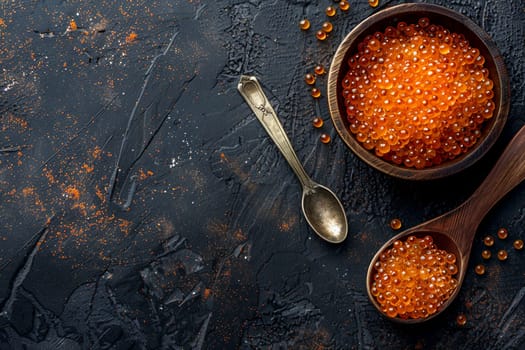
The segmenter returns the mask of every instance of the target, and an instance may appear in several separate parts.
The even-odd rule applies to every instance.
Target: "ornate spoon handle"
[[[238,89],[267,132],[279,149],[299,179],[304,189],[311,189],[314,185],[313,181],[306,173],[297,156],[274,110],[256,78],[257,77],[242,75],[238,85]]]

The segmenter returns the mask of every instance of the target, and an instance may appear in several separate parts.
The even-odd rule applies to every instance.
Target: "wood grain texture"
[[[457,259],[458,272],[456,278],[458,282],[458,287],[436,313],[426,319],[392,319],[396,322],[406,324],[416,324],[429,321],[440,315],[454,300],[459,293],[466,274],[472,246],[479,225],[490,209],[510,191],[520,184],[525,178],[525,132],[525,127],[522,127],[509,144],[488,175],[475,192],[463,203],[457,208],[435,218],[404,231],[390,239],[378,250],[371,262],[367,274],[367,292],[372,303],[380,311],[379,305],[371,293],[371,288],[375,272],[374,266],[385,249],[390,249],[394,241],[403,240],[412,235],[420,237],[427,235],[432,236],[438,248],[454,254]]]

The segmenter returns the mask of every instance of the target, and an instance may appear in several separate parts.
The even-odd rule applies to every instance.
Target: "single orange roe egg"
[[[499,239],[503,239],[502,240],[507,238],[508,236],[508,230],[504,228],[500,228],[497,232],[497,235]]]
[[[326,15],[330,17],[332,17],[336,15],[336,8],[331,6],[328,6],[325,11]]]
[[[317,88],[315,87],[311,89],[311,96],[315,98],[319,98],[321,95],[321,91]]]
[[[524,246],[524,244],[523,240],[519,239],[518,239],[513,242],[513,247],[517,250],[522,250]]]
[[[402,223],[400,219],[396,218],[395,218],[390,221],[390,227],[395,230],[399,230],[402,226]]]
[[[370,291],[384,314],[391,318],[412,319],[426,318],[439,311],[441,306],[445,303],[457,288],[459,282],[453,276],[457,274],[457,266],[449,261],[455,261],[456,257],[452,254],[440,249],[435,245],[431,236],[418,237],[414,236],[409,236],[406,241],[396,240],[390,248],[384,251],[374,265],[375,271]]]
[[[315,117],[312,121],[313,126],[316,128],[320,128],[322,127],[324,123],[323,119],[319,117]]]
[[[326,32],[324,33],[328,33],[332,32],[333,28],[333,27],[332,23],[328,22],[324,22],[322,25],[322,31]]]
[[[467,319],[465,315],[461,313],[462,314],[458,314],[457,318],[456,316],[456,321],[457,325],[462,326],[463,326],[467,323]]]
[[[418,25],[422,28],[426,28],[430,24],[430,20],[426,17],[423,17],[418,20]]]
[[[369,46],[370,50],[375,50],[373,51],[380,49],[381,45],[379,41],[380,40],[372,39],[368,42],[368,48]]]
[[[315,84],[316,80],[316,78],[313,74],[307,73],[305,76],[305,80],[306,84],[311,85]]]
[[[324,41],[327,37],[327,33],[325,31],[321,30],[320,30],[316,32],[316,38],[321,41]]]
[[[331,137],[327,134],[324,133],[320,135],[320,141],[325,144],[327,144],[331,142]]]
[[[375,8],[376,7],[379,5],[379,0],[368,0],[368,2],[370,6]]]
[[[326,73],[325,69],[323,65],[317,65],[314,69],[315,74],[318,75],[324,75]]]
[[[494,238],[491,236],[485,236],[483,240],[484,244],[488,247],[490,247],[494,245]]]
[[[311,25],[309,20],[308,19],[304,19],[299,22],[299,26],[301,30],[305,30],[304,31],[309,29]]]
[[[465,154],[476,144],[482,135],[481,131],[486,120],[492,118],[495,110],[493,83],[478,49],[472,47],[462,34],[453,33],[439,25],[433,25],[427,17],[418,19],[417,25],[399,21],[396,27],[391,26],[367,36],[357,45],[357,52],[347,59],[348,70],[340,82],[350,131],[363,146],[386,161],[405,167],[421,169],[436,166]]]
[[[348,11],[350,8],[350,3],[347,1],[343,0],[339,2],[339,8],[343,11]]]
[[[479,264],[475,266],[475,272],[477,275],[481,275],[485,274],[485,266],[481,264]]]
[[[502,261],[506,260],[508,257],[508,253],[504,250],[499,250],[497,254],[499,260]]]

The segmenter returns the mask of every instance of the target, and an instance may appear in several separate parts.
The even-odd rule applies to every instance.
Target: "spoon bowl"
[[[326,187],[314,182],[307,174],[301,164],[277,116],[256,77],[242,75],[238,85],[239,91],[281,152],[300,181],[303,189],[302,206],[303,213],[309,225],[319,237],[330,243],[341,243],[346,239],[348,230],[346,215],[343,206],[335,194]]]
[[[525,179],[525,135],[525,125],[518,132],[510,142],[496,164],[476,191],[460,206],[440,216],[397,234],[385,243],[377,252],[372,259],[367,272],[366,283],[368,296],[374,306],[382,313],[381,308],[371,292],[373,282],[376,271],[375,265],[382,253],[391,247],[396,240],[401,240],[411,235],[418,237],[429,235],[433,238],[435,245],[440,249],[455,254],[458,271],[455,277],[458,283],[453,293],[435,313],[425,318],[407,319],[396,317],[388,319],[401,323],[412,324],[427,321],[441,314],[453,301],[458,294],[465,276],[473,240],[480,222],[494,205],[506,194]]]
[[[450,236],[448,232],[441,232],[434,230],[429,230],[421,225],[419,227],[415,227],[404,231],[393,237],[381,247],[372,259],[372,262],[369,266],[367,273],[367,292],[370,300],[377,309],[381,311],[381,306],[376,300],[371,291],[372,285],[376,271],[374,264],[378,261],[381,254],[386,250],[392,247],[393,243],[398,240],[404,240],[410,236],[414,236],[421,239],[425,236],[430,235],[433,239],[434,244],[440,249],[452,253],[456,256],[456,265],[459,271],[455,277],[458,282],[458,286],[437,312],[423,319],[405,319],[397,317],[389,319],[395,322],[409,324],[414,324],[429,320],[437,316],[448,307],[459,293],[461,284],[464,278],[468,263],[470,247],[466,253],[460,248],[455,240]]]
[[[306,220],[315,232],[328,242],[335,243],[340,243],[347,237],[347,222],[345,214],[341,209],[341,205],[335,194],[328,188],[317,183],[310,191],[303,191],[302,202],[302,207]]]

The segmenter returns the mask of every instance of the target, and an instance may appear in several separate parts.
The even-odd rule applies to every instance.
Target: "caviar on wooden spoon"
[[[403,323],[418,323],[432,318],[442,313],[458,294],[465,275],[472,244],[478,225],[491,208],[506,194],[525,179],[525,125],[511,141],[485,180],[473,194],[459,207],[443,215],[407,230],[393,237],[380,248],[373,258],[369,266],[367,276],[367,289],[370,300],[377,309],[390,319]]]

